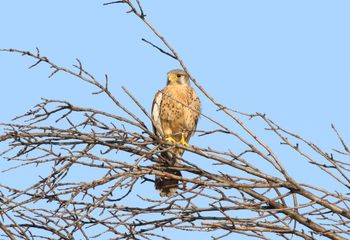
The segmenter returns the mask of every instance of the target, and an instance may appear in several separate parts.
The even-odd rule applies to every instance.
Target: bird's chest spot
[[[180,119],[184,117],[186,106],[188,106],[188,103],[185,89],[179,88],[171,91],[167,91],[165,94],[162,104],[162,117],[166,120]]]

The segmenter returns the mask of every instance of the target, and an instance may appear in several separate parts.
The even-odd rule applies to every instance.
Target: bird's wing
[[[189,105],[189,107],[185,113],[188,114],[188,117],[184,118],[189,120],[188,125],[188,129],[192,130],[190,131],[186,134],[186,141],[189,141],[190,138],[194,133],[197,127],[197,125],[200,115],[201,109],[201,105],[200,100],[195,91],[191,87],[190,91],[190,95],[188,96],[189,100],[188,99]]]
[[[152,111],[151,115],[152,117],[152,121],[153,129],[155,133],[161,136],[163,136],[163,132],[162,128],[160,115],[161,111],[161,104],[163,97],[163,93],[160,91],[158,91],[155,96],[152,105]]]
[[[201,104],[200,100],[196,94],[195,98],[196,96],[195,100],[194,109],[196,110],[194,123],[192,135],[194,134],[194,132],[197,128],[198,121],[201,113]]]

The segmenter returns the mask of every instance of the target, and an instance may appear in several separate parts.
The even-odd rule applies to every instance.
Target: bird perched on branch
[[[165,88],[156,93],[152,106],[152,114],[153,126],[155,133],[164,139],[170,142],[181,144],[185,146],[189,146],[188,141],[196,129],[197,124],[200,113],[200,101],[195,91],[190,85],[189,77],[187,73],[179,69],[168,71],[167,78],[167,83]],[[156,176],[155,183],[156,189],[160,191],[160,196],[172,196],[176,191],[178,187],[178,180],[173,178],[164,176],[160,177]],[[183,153],[183,149],[179,148],[172,148],[167,153],[162,155],[168,160],[164,165],[165,169],[164,173],[168,173],[181,176],[180,171],[172,169],[166,169],[166,167],[171,167],[176,165],[176,159],[182,157]]]

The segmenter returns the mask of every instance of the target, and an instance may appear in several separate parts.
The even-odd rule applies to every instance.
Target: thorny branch
[[[59,66],[40,53],[38,48],[36,53],[14,49],[0,49],[1,52],[18,53],[36,60],[30,68],[45,62],[52,70],[50,77],[61,71],[98,88],[96,94],[104,94],[120,111],[117,115],[95,109],[77,106],[67,101],[45,99],[31,110],[15,119],[18,123],[0,123],[3,132],[0,136],[0,142],[6,145],[5,149],[0,155],[3,161],[2,174],[9,174],[17,171],[36,168],[40,170],[40,178],[22,186],[0,183],[1,218],[0,227],[1,236],[11,239],[90,239],[94,238],[135,239],[171,239],[165,230],[210,232],[215,240],[238,234],[263,239],[290,239],[294,236],[303,239],[316,239],[320,236],[331,239],[350,239],[350,219],[348,190],[350,185],[348,157],[350,153],[346,143],[336,128],[332,127],[343,149],[328,153],[313,143],[281,127],[262,113],[246,114],[235,111],[219,103],[207,93],[191,75],[180,57],[160,33],[148,22],[140,1],[123,0],[106,4],[120,3],[129,6],[129,12],[137,16],[162,42],[166,50],[147,40],[143,40],[164,54],[177,60],[198,88],[219,110],[220,117],[227,117],[241,128],[235,131],[204,112],[202,115],[214,128],[198,130],[200,138],[207,139],[220,135],[223,142],[232,143],[233,150],[199,146],[186,147],[166,142],[159,138],[150,130],[151,122],[146,108],[126,88],[122,89],[145,115],[138,116],[119,101],[108,88],[109,76],[105,75],[104,85],[85,69],[80,61],[70,69]],[[297,155],[300,160],[306,160],[310,168],[321,169],[323,176],[334,180],[338,184],[331,190],[296,181],[282,164],[288,160],[249,128],[248,123],[251,119],[264,123],[266,130],[280,141],[281,145]],[[177,179],[183,184],[175,196],[161,199],[153,190],[153,175]],[[183,171],[181,176],[163,172],[165,159],[161,153],[173,147],[182,147],[188,151],[181,163],[172,168]],[[146,190],[141,191],[140,185]]]

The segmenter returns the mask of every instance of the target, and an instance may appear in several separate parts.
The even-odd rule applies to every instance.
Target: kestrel
[[[167,77],[167,83],[165,88],[156,93],[152,106],[152,113],[153,127],[156,134],[168,141],[181,144],[187,146],[190,138],[196,129],[197,124],[200,114],[200,101],[195,91],[190,85],[189,76],[182,70],[176,69],[168,72]],[[176,191],[178,187],[178,180],[164,177],[156,177],[155,184],[156,189],[160,191],[160,196],[172,196]],[[174,166],[176,162],[172,159],[180,158],[183,153],[183,149],[178,148],[174,148],[168,151],[171,154],[165,154],[168,158],[172,158],[167,163],[168,166]],[[181,174],[178,170],[168,169],[165,172],[181,176]]]

